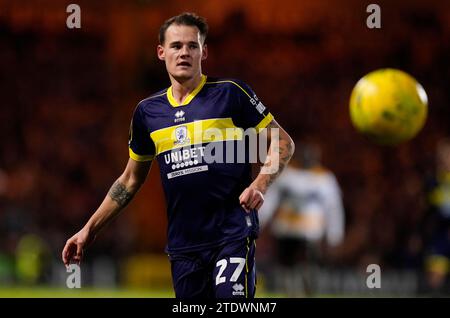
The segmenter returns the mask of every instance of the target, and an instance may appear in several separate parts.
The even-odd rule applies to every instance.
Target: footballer
[[[62,260],[67,267],[71,262],[81,263],[83,252],[106,224],[112,220],[132,199],[144,182],[154,159],[158,160],[163,188],[166,197],[168,223],[166,252],[170,259],[173,284],[176,298],[253,298],[255,294],[255,241],[258,235],[259,225],[257,212],[264,202],[264,194],[289,161],[294,151],[293,141],[248,85],[238,80],[208,77],[202,73],[202,62],[208,55],[206,40],[208,29],[205,19],[192,13],[184,13],[167,20],[160,28],[157,55],[165,63],[171,86],[139,102],[132,117],[129,138],[129,160],[123,173],[115,182],[99,207],[80,231],[68,239],[62,252]],[[228,129],[235,130],[253,129],[266,137],[269,145],[265,165],[253,181],[250,161],[206,160],[208,153],[213,154],[210,145],[223,145],[227,151],[237,143],[242,143],[242,134],[225,134]],[[264,171],[264,167],[275,162],[278,168]],[[212,129],[215,133],[214,138],[204,132]],[[250,148],[246,148],[246,160]],[[276,130],[276,139],[271,135]]]

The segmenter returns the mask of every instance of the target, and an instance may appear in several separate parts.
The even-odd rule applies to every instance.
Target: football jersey
[[[248,85],[237,80],[210,78],[202,75],[201,82],[185,99],[181,105],[173,98],[171,87],[142,100],[135,109],[130,129],[129,148],[130,157],[137,161],[145,161],[157,159],[160,167],[161,178],[167,204],[168,227],[167,232],[168,242],[166,252],[175,253],[197,251],[211,248],[246,237],[256,237],[259,230],[257,211],[246,212],[240,205],[239,198],[242,191],[251,184],[251,165],[249,161],[249,147],[245,147],[246,143],[246,131],[253,129],[257,132],[264,128],[272,121],[273,117]]]

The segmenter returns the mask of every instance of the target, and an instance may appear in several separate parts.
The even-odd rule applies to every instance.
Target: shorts
[[[255,243],[253,239],[246,238],[238,241],[229,242],[224,245],[208,250],[189,253],[171,254],[169,256],[171,262],[172,280],[176,298],[186,299],[195,298],[209,299],[220,298],[254,298],[256,287],[255,252]]]

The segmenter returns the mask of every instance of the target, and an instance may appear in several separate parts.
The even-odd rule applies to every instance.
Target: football
[[[421,130],[425,123],[428,110],[428,99],[425,90],[415,78],[403,71],[395,69],[388,68],[376,70],[362,77],[353,88],[350,99],[350,116],[353,124],[357,130],[365,135],[371,140],[379,144],[386,145],[395,145],[411,139]]]

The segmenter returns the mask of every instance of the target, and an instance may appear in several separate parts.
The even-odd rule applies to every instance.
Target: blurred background
[[[307,251],[290,262],[288,271],[280,260],[279,240],[268,217],[257,244],[258,296],[449,296],[450,142],[450,2],[427,0],[396,1],[254,0],[189,0],[76,1],[81,8],[81,29],[68,29],[66,8],[72,1],[33,0],[25,1],[0,0],[0,137],[0,296],[96,296],[121,295],[171,297],[170,266],[164,251],[166,239],[165,205],[157,164],[153,165],[148,181],[122,215],[106,228],[87,253],[82,268],[82,291],[69,290],[65,285],[68,274],[59,257],[66,240],[81,228],[98,206],[112,184],[122,171],[128,158],[127,139],[132,112],[140,100],[170,85],[163,63],[156,58],[158,27],[168,18],[185,11],[192,11],[207,18],[210,28],[208,40],[209,56],[203,66],[205,75],[238,78],[248,83],[281,124],[297,142],[298,156],[304,155],[302,149],[318,149],[321,168],[334,176],[341,202],[342,238],[332,244],[323,239],[292,245],[293,250]],[[413,140],[394,147],[377,146],[355,131],[350,121],[348,106],[351,90],[359,78],[371,71],[386,67],[399,68],[413,75],[425,88],[430,103],[426,126]],[[381,6],[381,29],[368,29],[366,8],[373,1]],[[378,264],[381,268],[381,289],[369,289],[366,285],[368,264]]]

